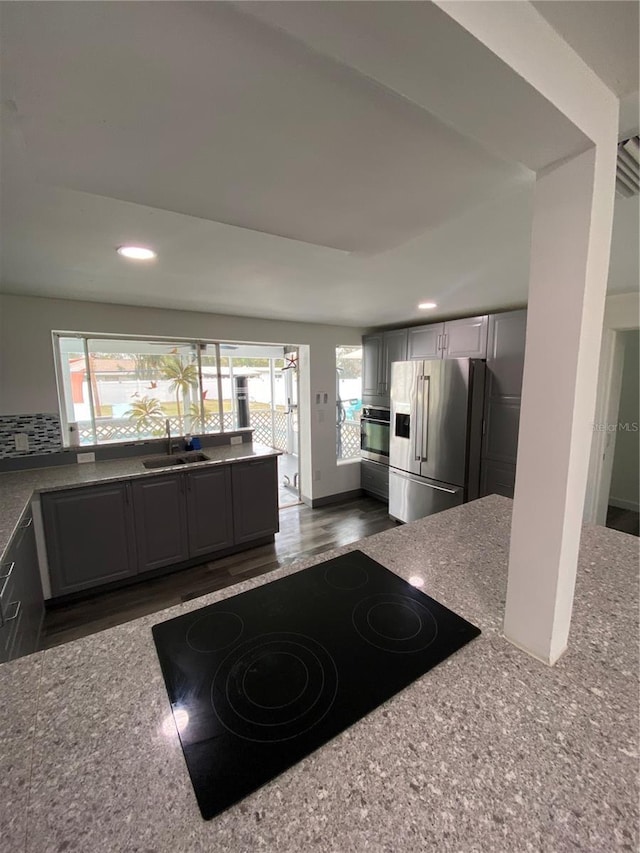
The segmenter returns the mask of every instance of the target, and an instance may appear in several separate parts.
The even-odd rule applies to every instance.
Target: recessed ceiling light
[[[437,304],[433,302],[423,302],[419,304],[418,303],[418,308],[422,310],[429,310],[437,308]]]
[[[122,246],[117,249],[118,254],[129,259],[142,260],[148,260],[156,258],[157,254],[152,250],[144,247],[132,246]]]

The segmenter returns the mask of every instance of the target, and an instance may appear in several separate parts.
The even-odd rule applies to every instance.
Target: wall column
[[[531,257],[526,350],[504,634],[510,641],[550,665],[567,649],[591,441],[611,235],[615,170],[615,146],[599,145],[569,160],[547,168],[536,180]]]

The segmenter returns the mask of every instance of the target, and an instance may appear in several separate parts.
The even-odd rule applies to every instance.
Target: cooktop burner
[[[355,551],[153,627],[154,639],[189,772],[203,817],[210,819],[315,750],[432,668],[479,634],[480,630],[359,551]]]

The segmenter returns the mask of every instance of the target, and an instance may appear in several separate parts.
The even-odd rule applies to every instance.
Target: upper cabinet
[[[403,361],[407,359],[407,329],[400,329],[370,335],[363,337],[363,361],[362,365],[363,379],[363,399],[365,403],[372,405],[389,406],[391,364],[395,361]]]
[[[515,479],[526,333],[527,310],[517,310],[490,316],[487,361],[487,382],[485,396],[484,430],[481,466],[481,496],[496,493],[513,498]]]
[[[378,397],[381,393],[381,363],[383,343],[383,336],[381,332],[380,334],[374,334],[363,337],[362,376],[362,388],[363,398],[373,398]]]
[[[486,358],[487,346],[488,315],[478,316],[412,328],[408,329],[408,359],[465,358]]]
[[[486,358],[487,348],[488,315],[459,319],[444,323],[444,334],[442,358]]]
[[[436,359],[442,357],[440,347],[443,336],[444,323],[412,328],[408,329],[408,359]]]
[[[398,361],[403,361],[407,360],[407,349],[408,335],[406,329],[388,331],[384,333],[383,342],[383,373],[382,377],[383,387],[383,391],[389,401],[391,377],[391,363]]]

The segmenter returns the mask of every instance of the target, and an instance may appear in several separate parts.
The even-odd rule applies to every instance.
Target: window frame
[[[342,401],[340,395],[340,383],[338,363],[338,355],[340,350],[362,350],[362,344],[340,344],[335,346],[336,382],[336,462],[338,466],[360,461],[360,447],[359,443],[356,451],[351,455],[347,456],[343,455],[344,451],[340,452],[341,444],[340,436],[341,424],[347,422],[339,422],[338,408]],[[363,389],[362,382],[363,360],[362,353],[359,360],[360,364],[360,393],[359,397],[362,409],[362,401]],[[354,422],[359,423],[359,419]]]
[[[91,364],[89,356],[88,340],[101,340],[127,343],[140,341],[161,344],[176,344],[193,346],[195,352],[198,375],[198,381],[201,423],[205,424],[205,407],[202,392],[202,350],[208,347],[215,347],[218,413],[220,428],[218,432],[203,432],[202,435],[219,435],[228,432],[224,426],[224,404],[222,398],[222,379],[220,369],[220,344],[228,342],[196,338],[187,338],[179,336],[162,336],[96,333],[61,330],[52,330],[52,343],[63,450],[72,447],[70,440],[68,409],[69,402],[66,396],[63,361],[60,343],[61,338],[74,338],[81,342],[88,382],[88,397],[91,423],[94,439],[94,443],[82,445],[82,448],[135,445],[159,440],[152,438],[142,438],[130,440],[97,442],[95,407],[91,377]]]

